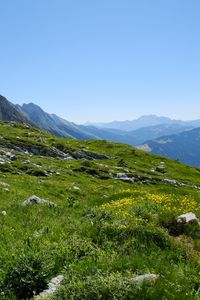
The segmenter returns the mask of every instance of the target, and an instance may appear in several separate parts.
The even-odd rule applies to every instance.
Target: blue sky
[[[71,121],[79,123],[87,121],[105,121],[131,119],[147,114],[158,114],[180,119],[191,119],[200,118],[200,0],[67,0],[1,0],[0,5],[0,94],[4,95],[12,102],[21,104],[31,102],[38,104],[49,113],[53,112]]]

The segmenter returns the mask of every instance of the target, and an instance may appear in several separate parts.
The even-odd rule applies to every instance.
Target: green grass
[[[52,298],[56,300],[71,299],[200,299],[199,290],[200,261],[199,257],[200,243],[198,227],[184,228],[179,237],[170,235],[168,230],[179,214],[192,210],[200,218],[200,200],[199,191],[192,186],[200,186],[199,170],[162,157],[148,154],[124,144],[101,141],[82,141],[56,138],[50,134],[18,124],[0,123],[0,148],[9,150],[15,146],[30,149],[37,146],[40,152],[36,155],[14,151],[17,160],[5,165],[0,165],[0,182],[9,184],[8,188],[0,184],[0,282],[2,299],[20,299],[16,291],[23,287],[18,278],[24,280],[26,286],[32,287],[35,272],[40,275],[38,282],[45,285],[48,280],[60,273],[64,274],[65,279],[64,283]],[[46,151],[52,150],[52,147],[74,151],[85,150],[109,156],[109,159],[89,160],[65,160],[45,156]],[[134,176],[142,176],[146,179],[153,180],[155,184],[127,183],[112,179],[110,173],[123,173],[127,170]],[[40,206],[22,207],[22,202],[33,194],[56,203],[57,207]],[[146,283],[139,285],[131,284],[131,278],[144,273],[158,274],[159,278],[154,284]],[[174,179],[187,185],[178,187],[161,182],[165,178]],[[155,168],[163,161],[166,167],[166,173],[151,172],[151,168]],[[43,170],[48,176],[33,176],[31,171]],[[41,264],[33,264],[29,257],[37,257]],[[185,205],[183,199],[188,199]]]

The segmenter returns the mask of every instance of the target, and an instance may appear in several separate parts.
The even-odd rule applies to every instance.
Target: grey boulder
[[[48,200],[42,199],[34,195],[30,197],[22,203],[23,206],[36,205],[42,205],[57,206],[55,203]]]
[[[176,222],[179,224],[191,224],[200,226],[200,221],[196,216],[194,213],[190,212],[189,213],[183,214],[179,216],[176,218]]]

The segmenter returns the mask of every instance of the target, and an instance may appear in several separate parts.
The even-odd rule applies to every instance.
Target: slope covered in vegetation
[[[64,280],[56,292],[49,299],[199,299],[200,284],[199,280],[200,268],[199,252],[200,248],[198,224],[177,224],[176,218],[183,213],[193,212],[200,218],[200,201],[199,192],[200,182],[199,169],[190,167],[168,159],[142,152],[127,145],[102,141],[84,141],[61,139],[33,128],[14,123],[0,123],[0,236],[1,240],[0,255],[0,286],[2,299],[29,299],[46,288],[49,281],[58,274],[63,274]],[[45,200],[42,204],[29,205],[25,202],[32,194]],[[154,274],[153,280],[139,282],[136,277],[145,274]]]

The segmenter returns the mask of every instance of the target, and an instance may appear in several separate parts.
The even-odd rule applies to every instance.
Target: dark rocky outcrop
[[[4,97],[0,95],[0,120],[5,121],[13,121],[19,123],[29,124],[30,125],[34,125],[34,123],[24,116],[24,114],[19,111],[15,106]]]

